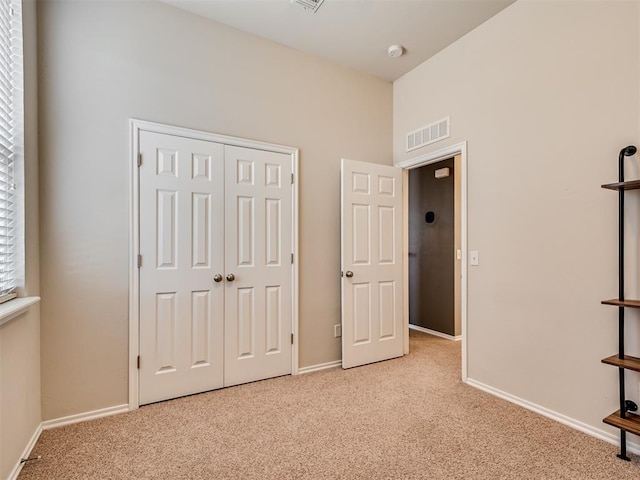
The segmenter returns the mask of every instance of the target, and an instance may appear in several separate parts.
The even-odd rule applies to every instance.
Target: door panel
[[[209,324],[208,320],[210,317],[209,313],[210,295],[209,291],[192,292],[192,348],[192,366],[206,366],[210,364],[210,354],[209,343],[207,341],[209,330]]]
[[[157,215],[158,219],[157,230],[157,248],[156,250],[158,259],[157,266],[159,269],[168,268],[175,268],[176,250],[177,239],[176,218],[177,191],[157,190]]]
[[[396,334],[395,301],[396,297],[395,288],[395,282],[391,281],[387,282],[379,282],[379,289],[380,311],[379,319],[380,323],[380,340],[391,339],[395,338]]]
[[[370,343],[371,339],[371,285],[367,283],[360,284],[353,282],[352,288],[353,294],[353,345],[359,345],[365,343]]]
[[[140,269],[140,405],[221,387],[223,383],[223,346],[224,284],[213,282],[213,276],[224,271],[223,218],[223,146],[219,144],[148,132],[140,132],[140,149],[143,161],[140,170],[140,247],[143,263]]]
[[[211,194],[207,193],[192,193],[192,219],[191,223],[192,227],[192,268],[206,268],[210,267],[210,238],[211,227],[210,222]]]
[[[255,301],[254,288],[237,288],[237,300],[238,304],[237,311],[237,332],[238,344],[237,348],[238,358],[253,358],[255,351]]]
[[[352,252],[354,264],[369,265],[370,261],[371,230],[370,225],[370,205],[364,205],[352,204],[353,220],[353,243]]]
[[[156,309],[155,328],[157,337],[155,343],[157,354],[157,364],[156,371],[159,372],[176,371],[176,354],[175,350],[176,344],[176,323],[177,319],[176,308],[176,292],[168,292],[170,293],[156,294]]]
[[[253,259],[254,249],[254,198],[248,197],[237,197],[238,204],[237,213],[237,232],[230,232],[230,234],[236,236],[238,257],[237,264],[239,266],[250,267],[254,265]]]
[[[282,338],[281,293],[281,287],[275,286],[273,287],[266,287],[266,335],[265,342],[267,355],[281,353]]]
[[[401,170],[393,167],[353,161],[343,159],[341,175],[342,211],[342,359],[343,367],[347,368],[396,357],[403,355],[402,316],[402,210],[402,185]],[[346,272],[353,272],[352,276],[347,276]]]
[[[225,195],[226,215],[225,256],[225,272],[235,276],[234,281],[226,282],[225,291],[226,318],[224,379],[227,386],[291,373],[291,278],[292,227],[291,223],[292,191],[289,179],[291,175],[291,159],[289,155],[238,147],[225,146],[226,191]]]

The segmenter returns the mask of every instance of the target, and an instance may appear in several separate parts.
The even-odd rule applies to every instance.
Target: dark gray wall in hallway
[[[449,159],[409,171],[409,320],[412,324],[451,335],[455,335],[454,322],[454,179],[454,159]],[[435,179],[435,171],[446,167],[450,168],[450,174],[447,178]],[[432,224],[426,221],[427,212],[433,212],[435,216]]]

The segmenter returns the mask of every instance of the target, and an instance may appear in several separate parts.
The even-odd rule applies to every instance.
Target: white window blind
[[[23,157],[23,72],[21,0],[0,0],[0,302],[13,298],[18,287],[22,286],[24,274],[23,233],[24,226],[22,193]]]

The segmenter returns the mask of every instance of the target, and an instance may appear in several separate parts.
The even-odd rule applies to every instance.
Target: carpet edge
[[[510,402],[567,426],[614,445],[619,446],[619,441],[617,436],[547,408],[533,403],[470,378],[465,381],[468,385]],[[627,448],[629,452],[640,455],[640,444],[627,441]]]

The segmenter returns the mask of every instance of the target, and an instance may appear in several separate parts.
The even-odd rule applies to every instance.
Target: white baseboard
[[[612,444],[619,446],[619,436],[584,423],[554,411],[530,402],[477,381],[468,378],[466,382],[469,385],[515,404],[565,425],[592,436]],[[627,446],[628,451],[635,454],[640,454],[640,444],[628,441]]]
[[[13,469],[7,478],[7,480],[16,480],[24,464],[20,460],[24,458],[29,458],[30,454],[37,442],[42,432],[42,424],[37,426],[37,427],[24,450],[18,462]]]
[[[100,418],[117,414],[124,413],[129,411],[129,404],[124,404],[92,411],[49,420],[42,422],[42,429],[45,430],[62,426],[86,421]]]
[[[41,434],[45,430],[62,426],[86,421],[100,418],[121,413],[129,412],[129,408],[128,404],[124,404],[111,407],[69,416],[45,421],[40,423],[29,441],[16,465],[6,480],[16,480],[24,464],[20,462],[21,459],[29,457]]]
[[[334,361],[301,368],[298,369],[298,374],[303,374],[323,370],[335,367],[339,367],[343,365],[341,360]]]
[[[461,335],[457,336],[453,336],[429,329],[411,324],[409,324],[409,328],[418,331],[439,337],[454,341],[459,341],[463,339]]]

